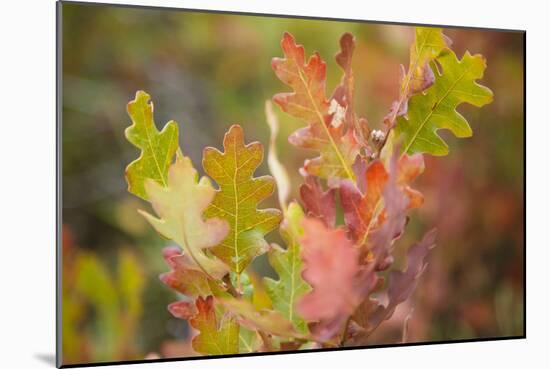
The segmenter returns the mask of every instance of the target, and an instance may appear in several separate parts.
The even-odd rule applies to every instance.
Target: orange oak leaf
[[[360,268],[358,261],[358,250],[346,236],[345,230],[341,228],[334,229],[328,228],[319,219],[307,218],[303,220],[304,235],[300,242],[302,249],[302,257],[304,264],[303,279],[311,285],[313,289],[310,293],[304,295],[298,303],[298,311],[308,321],[318,322],[312,329],[312,333],[317,336],[320,341],[329,339],[340,330],[347,317],[352,314],[361,301],[361,294],[357,285]]]
[[[365,194],[361,193],[357,186],[349,181],[342,181],[340,188],[340,193],[345,222],[353,239],[361,245],[365,243],[369,233],[381,224],[385,218],[383,195],[384,189],[388,182],[389,175],[382,161],[376,160],[370,163],[358,177],[364,180]],[[404,155],[398,160],[396,185],[407,194],[409,201],[408,205],[409,209],[421,207],[423,201],[423,195],[409,186],[424,170],[423,155],[416,155],[410,156]]]
[[[407,211],[410,205],[410,201],[402,186],[398,186],[399,150],[397,147],[389,163],[389,177],[382,193],[384,208],[384,221],[374,231],[367,234],[368,238],[369,249],[372,253],[374,257],[370,264],[374,269],[383,270],[387,268],[392,260],[391,254],[393,250],[394,241],[403,233],[407,220]]]
[[[381,219],[382,213],[382,193],[388,179],[388,174],[382,162],[377,160],[369,164],[364,176],[366,179],[366,192],[363,196],[354,184],[348,181],[341,182],[340,192],[341,202],[344,213],[344,219],[347,226],[353,239],[360,244],[364,244],[366,236],[370,230],[377,226]]]
[[[205,148],[203,154],[203,166],[207,174],[215,180],[219,186],[214,199],[205,212],[206,218],[219,218],[225,220],[229,224],[230,230],[221,243],[211,249],[212,253],[228,264],[233,272],[241,273],[256,256],[266,252],[269,246],[263,237],[278,226],[282,218],[281,212],[276,209],[257,209],[257,204],[273,193],[275,184],[272,176],[253,177],[254,172],[263,160],[263,147],[258,141],[245,145],[243,129],[238,125],[233,125],[224,136],[224,153],[212,147]]]
[[[299,129],[289,137],[289,142],[298,147],[319,151],[321,156],[305,162],[304,169],[310,174],[325,178],[337,177],[354,179],[354,174],[351,167],[359,151],[359,146],[352,129],[346,129],[344,122],[344,109],[336,100],[328,101],[325,94],[326,82],[326,65],[318,53],[314,53],[306,63],[304,46],[297,45],[294,38],[289,33],[285,33],[281,42],[285,58],[272,58],[272,67],[279,79],[292,88],[293,92],[276,94],[273,99],[285,112],[308,123],[307,127]]]

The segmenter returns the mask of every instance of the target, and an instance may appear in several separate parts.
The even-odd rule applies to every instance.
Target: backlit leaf
[[[349,229],[352,238],[361,245],[365,242],[365,238],[369,231],[378,225],[382,211],[383,206],[382,199],[382,192],[387,182],[388,176],[384,165],[381,161],[377,160],[370,163],[365,173],[366,181],[366,194],[361,194],[354,184],[347,181],[341,183],[340,193],[345,222]]]
[[[184,157],[170,166],[166,188],[155,181],[149,180],[145,182],[145,189],[158,218],[143,211],[139,211],[161,235],[176,242],[183,250],[189,262],[188,269],[194,268],[202,271],[214,279],[220,278],[227,273],[227,266],[220,261],[206,255],[204,250],[217,245],[228,233],[229,227],[226,221],[216,218],[212,218],[205,221],[202,214],[212,201],[215,195],[215,191],[208,178],[202,177],[198,182],[198,173],[193,167],[189,158]]]
[[[293,323],[297,330],[302,333],[307,333],[307,324],[297,311],[296,303],[300,298],[312,289],[303,279],[301,275],[303,266],[300,254],[300,246],[299,241],[304,233],[301,223],[304,218],[303,211],[296,202],[292,202],[289,206],[284,220],[280,228],[280,232],[287,245],[287,249],[283,250],[278,247],[272,247],[269,252],[269,262],[279,276],[279,280],[276,281],[269,278],[264,279],[266,288],[275,309],[283,314],[283,316]]]
[[[216,317],[216,313],[214,307],[213,297],[210,296],[205,299],[199,297],[196,302],[197,314],[189,320],[190,325],[199,331],[199,334],[192,339],[192,345],[194,350],[200,353],[210,355],[215,355],[234,354],[239,352],[239,326],[233,318],[229,316],[222,316],[220,320]]]
[[[410,48],[410,56],[409,67],[406,73],[403,73],[398,100],[393,103],[390,112],[384,119],[386,124],[393,128],[397,117],[407,113],[409,99],[412,95],[423,91],[432,85],[434,81],[434,74],[428,63],[436,58],[448,43],[440,28],[428,27],[416,27],[415,32],[415,39]]]
[[[493,94],[489,89],[475,82],[482,78],[486,65],[485,59],[480,55],[472,55],[467,51],[460,61],[451,49],[444,49],[436,59],[441,67],[441,74],[436,68],[435,75],[435,83],[422,94],[415,95],[409,101],[409,105],[406,117],[398,117],[396,131],[402,143],[403,152],[411,154],[423,152],[438,156],[446,155],[448,151],[448,146],[437,133],[437,129],[449,129],[456,137],[468,137],[472,135],[472,131],[466,119],[456,111],[457,106],[464,102],[479,107],[491,102]]]
[[[255,257],[267,251],[268,245],[263,236],[277,227],[281,219],[281,212],[276,209],[257,209],[257,204],[273,193],[274,189],[274,182],[271,176],[252,177],[255,170],[261,164],[263,157],[263,147],[258,141],[245,145],[243,130],[239,125],[233,125],[225,135],[223,153],[214,148],[208,147],[203,151],[203,166],[207,174],[211,176],[218,184],[219,188],[213,201],[209,206],[205,214],[209,218],[220,218],[226,220],[230,228],[229,232],[222,242],[212,249],[212,253],[227,263],[234,272],[241,273]]]
[[[168,168],[172,162],[178,148],[178,127],[176,122],[172,121],[168,122],[163,129],[159,132],[153,119],[153,103],[149,101],[150,97],[145,91],[138,91],[134,100],[128,104],[127,109],[129,115],[132,121],[132,125],[126,129],[125,134],[127,139],[135,146],[141,150],[141,155],[126,167],[126,178],[128,185],[128,190],[132,193],[148,201],[148,198],[145,187],[145,180],[151,179],[166,188],[167,184]]]
[[[298,311],[307,320],[319,323],[311,330],[321,341],[329,339],[340,330],[347,317],[352,314],[361,301],[361,296],[357,288],[357,278],[360,268],[358,262],[358,250],[346,236],[345,230],[341,228],[333,229],[327,228],[319,219],[305,218],[302,223],[304,234],[300,241],[304,266],[303,279],[312,286],[313,290],[304,296],[298,303]]]
[[[304,47],[296,44],[294,38],[290,34],[285,33],[281,42],[285,58],[273,58],[272,67],[279,79],[293,89],[293,92],[276,94],[273,99],[285,112],[310,124],[298,130],[289,137],[289,141],[297,147],[319,151],[321,155],[314,159],[306,161],[304,168],[310,174],[325,178],[338,177],[354,179],[354,175],[351,167],[359,151],[359,146],[351,128],[346,130],[342,116],[343,108],[335,100],[330,104],[325,95],[326,75],[326,65],[318,53],[314,53],[306,63]]]

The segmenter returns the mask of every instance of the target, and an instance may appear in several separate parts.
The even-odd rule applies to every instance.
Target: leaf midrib
[[[437,109],[440,105],[448,96],[454,89],[455,86],[463,79],[467,72],[469,72],[470,68],[466,68],[460,76],[453,82],[440,99],[438,99],[431,109],[429,113],[419,126],[412,137],[410,141],[405,149],[402,154],[403,155],[408,152],[410,148],[417,138],[421,131]]]
[[[146,123],[145,116],[145,108],[141,109],[140,110],[140,111],[142,118],[143,123],[145,128],[145,132],[147,137],[147,143],[151,152],[159,175],[159,179],[161,180],[163,187],[167,187],[167,184],[165,180],[161,169],[157,159],[156,154],[153,148],[152,144],[152,140],[150,134],[149,128],[152,128],[157,129],[154,127],[154,123],[152,120],[152,127],[148,127]]]
[[[235,168],[233,178],[232,178],[234,194],[235,211],[234,222],[234,245],[235,259],[235,265],[236,273],[239,274],[240,272],[240,259],[238,247],[238,241],[237,243],[239,232],[238,233],[239,213],[239,202],[237,188],[237,173],[239,169],[237,158],[237,141],[235,137],[233,140],[233,146],[234,162]]]
[[[314,108],[314,110],[317,115],[319,122],[328,138],[332,147],[335,152],[345,171],[347,176],[355,182],[355,176],[352,170],[348,166],[328,129],[325,123],[322,115],[313,97],[306,81],[305,80],[300,67],[295,59],[292,59],[296,66],[298,73],[298,75],[303,85],[311,104]]]

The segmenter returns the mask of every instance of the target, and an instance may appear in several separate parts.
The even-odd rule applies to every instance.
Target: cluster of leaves
[[[438,28],[417,28],[408,69],[403,71],[399,95],[384,120],[384,130],[371,130],[367,120],[355,114],[352,60],[355,44],[352,34],[343,34],[336,60],[344,74],[329,98],[326,93],[326,65],[317,52],[306,60],[305,50],[287,32],[281,41],[284,58],[274,58],[271,64],[276,76],[293,90],[274,95],[273,100],[286,113],[305,123],[288,138],[291,145],[317,152],[318,156],[305,162],[301,170],[305,182],[300,187],[301,201],[289,200],[290,186],[285,168],[278,160],[275,148],[278,124],[270,103],[266,102],[266,115],[271,134],[268,164],[273,176],[253,177],[263,158],[263,147],[259,142],[245,143],[243,129],[238,125],[231,126],[223,139],[223,151],[210,147],[204,148],[202,165],[208,177],[200,178],[191,161],[178,146],[179,127],[172,120],[159,132],[153,119],[153,106],[146,92],[139,91],[127,107],[133,124],[126,131],[127,139],[142,151],[140,157],[128,166],[126,174],[130,192],[151,203],[154,214],[140,211],[162,237],[174,241],[179,247],[166,248],[163,254],[170,271],[161,276],[161,281],[184,296],[167,308],[174,316],[187,320],[197,332],[191,344],[198,353],[212,355],[366,344],[371,333],[385,320],[391,317],[396,307],[410,297],[426,265],[426,256],[435,243],[435,231],[431,231],[408,249],[406,270],[391,270],[387,282],[381,274],[392,267],[394,244],[405,230],[408,210],[422,206],[424,196],[410,185],[424,170],[423,154],[446,155],[449,148],[436,132],[446,128],[459,137],[471,136],[472,132],[466,120],[455,109],[463,101],[479,107],[492,101],[491,91],[475,82],[483,76],[485,61],[482,56],[467,53],[459,60],[450,47],[450,42]],[[259,279],[248,268],[253,259],[265,252],[279,277]],[[258,209],[259,203],[274,193],[277,183],[280,209]],[[266,243],[265,235],[278,228],[286,247]],[[343,224],[337,224],[337,207],[343,210]]]

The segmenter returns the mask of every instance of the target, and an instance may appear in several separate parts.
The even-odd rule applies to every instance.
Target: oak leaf
[[[402,116],[406,114],[408,109],[408,102],[411,96],[425,90],[433,84],[435,77],[433,72],[429,65],[441,52],[451,42],[444,35],[441,28],[429,27],[416,27],[415,32],[415,39],[410,48],[410,55],[409,66],[407,72],[402,71],[402,77],[399,96],[397,100],[393,103],[390,111],[384,120],[388,126],[393,127],[398,116]]]
[[[293,37],[289,33],[285,33],[281,42],[285,58],[273,58],[272,67],[279,79],[293,89],[293,92],[276,94],[273,99],[285,112],[308,123],[307,127],[299,129],[289,137],[289,142],[298,147],[320,151],[320,156],[314,159],[306,161],[304,169],[310,174],[325,178],[337,177],[354,179],[354,175],[351,167],[359,151],[359,146],[352,129],[347,129],[340,118],[343,108],[333,99],[332,107],[326,97],[325,91],[326,85],[326,65],[318,53],[314,53],[306,64],[305,53],[303,46],[297,45]]]
[[[258,141],[245,145],[243,129],[238,125],[233,125],[225,135],[224,140],[224,153],[212,147],[205,148],[203,154],[203,166],[205,171],[218,183],[219,187],[212,202],[205,213],[207,218],[222,218],[229,224],[230,229],[225,238],[217,245],[211,249],[212,253],[227,263],[234,272],[241,273],[255,257],[267,251],[268,245],[263,236],[277,227],[281,219],[281,212],[276,209],[257,209],[257,204],[272,194],[274,190],[274,182],[271,176],[252,177],[254,172],[263,160],[263,147]]]
[[[340,194],[345,222],[349,229],[351,237],[360,245],[365,243],[369,233],[378,227],[385,220],[383,194],[384,188],[388,183],[389,175],[382,160],[373,160],[363,171],[358,173],[358,177],[364,181],[364,195],[355,184],[348,181],[342,181],[340,188]],[[409,200],[408,205],[409,209],[420,207],[423,203],[423,195],[409,186],[424,170],[424,162],[421,153],[412,156],[404,155],[398,161],[396,177],[396,185],[406,193]]]
[[[180,293],[193,298],[200,296],[205,297],[212,294],[208,282],[208,276],[190,260],[188,255],[182,254],[181,249],[173,247],[168,247],[163,250],[163,255],[166,262],[171,269],[170,271],[160,275],[160,279],[163,283]]]
[[[368,234],[368,246],[374,257],[370,264],[374,270],[382,270],[387,269],[392,260],[391,254],[393,250],[394,241],[402,235],[407,222],[407,211],[411,202],[409,197],[402,187],[398,185],[399,167],[399,147],[396,147],[389,164],[389,174],[387,182],[383,189],[382,196],[384,204],[384,221],[373,231]]]
[[[311,331],[322,341],[329,339],[340,330],[346,319],[350,316],[361,301],[361,295],[357,287],[357,278],[360,271],[358,260],[358,250],[346,236],[345,230],[341,228],[332,229],[326,227],[319,219],[305,218],[302,223],[304,234],[300,241],[302,248],[302,257],[304,265],[303,279],[313,287],[312,291],[302,297],[298,304],[298,311],[307,321],[318,322]]]
[[[410,247],[407,253],[407,268],[403,271],[391,271],[388,284],[388,304],[384,307],[380,306],[373,313],[371,319],[371,325],[376,326],[384,320],[389,318],[393,313],[397,306],[408,299],[412,294],[418,282],[418,280],[424,271],[427,265],[426,258],[430,250],[435,247],[436,230],[431,230],[425,234],[421,241],[416,243]]]
[[[196,301],[197,314],[189,320],[190,325],[199,331],[199,334],[192,339],[192,346],[194,350],[202,354],[215,355],[234,354],[239,352],[239,326],[233,318],[227,315],[223,316],[218,320],[215,310],[213,297],[210,296],[205,299],[200,296]]]
[[[127,166],[125,174],[128,185],[128,191],[148,201],[148,198],[145,187],[145,183],[149,178],[165,187],[167,186],[167,182],[168,168],[172,162],[178,148],[178,124],[174,121],[168,122],[163,129],[159,132],[153,119],[153,103],[149,101],[150,97],[145,91],[138,91],[134,100],[128,103],[127,110],[132,121],[132,125],[126,129],[125,133],[127,140],[142,151],[139,157]]]
[[[300,195],[305,207],[308,216],[320,219],[328,227],[334,227],[336,219],[336,188],[331,188],[324,190],[318,178],[306,174],[304,180],[305,183],[300,186]]]
[[[175,317],[181,319],[188,320],[194,317],[199,313],[197,309],[194,301],[178,301],[172,303],[168,305],[168,309],[171,314]]]
[[[228,233],[229,227],[226,221],[216,218],[203,220],[203,214],[214,198],[215,191],[208,178],[203,177],[198,181],[198,174],[188,157],[184,157],[175,162],[169,169],[166,187],[150,179],[145,182],[145,190],[158,218],[144,211],[139,211],[161,235],[176,242],[183,250],[189,265],[200,270],[214,279],[220,278],[227,273],[227,266],[219,260],[208,256],[204,250],[217,245]]]
[[[403,152],[408,154],[419,153],[425,153],[440,156],[448,154],[448,146],[436,132],[440,129],[449,129],[456,137],[468,137],[472,136],[472,131],[466,119],[456,111],[457,106],[465,102],[475,106],[480,107],[491,102],[494,94],[488,88],[478,84],[475,80],[482,79],[486,66],[486,62],[482,55],[472,55],[467,51],[460,61],[451,49],[444,49],[437,58],[437,62],[441,68],[441,74],[438,69],[435,73],[435,83],[423,93],[413,96],[409,101],[407,115],[398,118],[396,127],[397,139],[402,141]]]
[[[303,263],[300,254],[301,250],[299,240],[303,237],[304,233],[301,223],[304,218],[304,214],[300,206],[295,202],[291,202],[289,206],[280,228],[280,232],[287,245],[286,250],[276,246],[272,247],[268,254],[270,264],[275,270],[279,276],[279,280],[276,281],[269,278],[264,278],[266,290],[273,304],[273,307],[292,323],[300,333],[307,333],[307,324],[297,311],[296,303],[300,298],[311,290],[311,287],[303,280],[302,275]]]
[[[331,125],[338,121],[336,120],[343,118],[347,127],[352,128],[357,140],[362,146],[366,146],[369,135],[369,130],[367,121],[363,118],[358,118],[355,113],[354,98],[355,87],[354,75],[352,67],[352,59],[355,46],[355,38],[349,33],[344,33],[340,39],[340,51],[335,57],[336,62],[340,66],[344,73],[340,83],[335,89],[332,95],[331,99],[337,102],[337,109],[342,109],[344,115],[334,114],[332,118]]]

